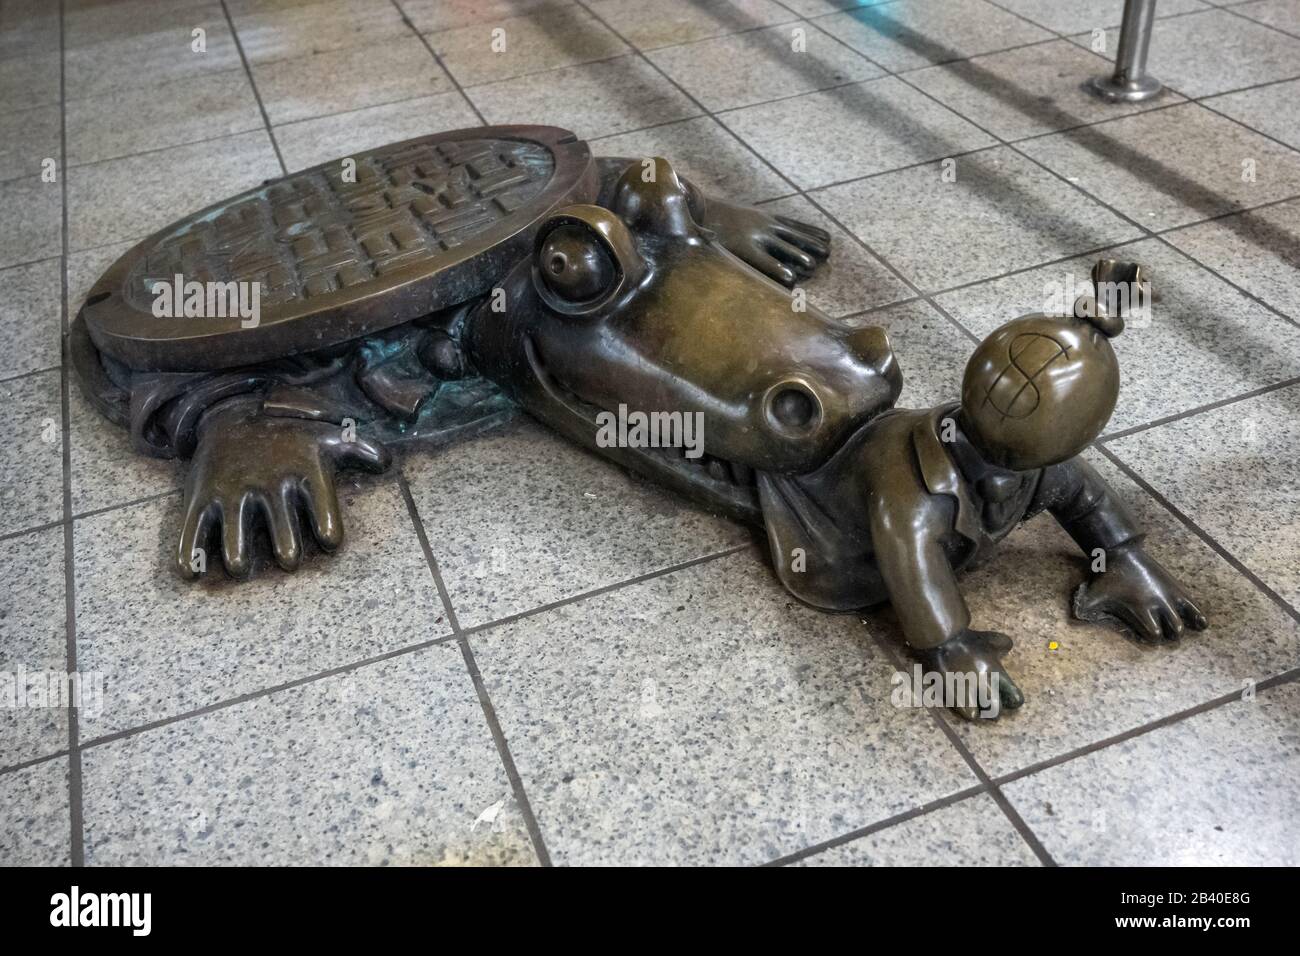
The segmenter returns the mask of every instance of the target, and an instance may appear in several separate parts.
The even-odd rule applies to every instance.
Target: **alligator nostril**
[[[793,432],[802,432],[808,430],[815,422],[819,414],[819,407],[818,403],[807,387],[799,383],[788,383],[775,388],[769,395],[767,408],[770,421],[782,431]]]
[[[557,275],[563,272],[567,265],[567,258],[561,253],[556,253],[549,262],[551,272]]]

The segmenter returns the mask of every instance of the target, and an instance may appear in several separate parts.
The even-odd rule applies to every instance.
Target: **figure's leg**
[[[830,234],[819,227],[787,217],[773,215],[761,209],[707,195],[686,179],[681,178],[690,198],[691,213],[697,222],[714,233],[719,243],[730,252],[767,276],[789,287],[811,276],[830,254]],[[627,158],[602,158],[598,161],[601,177],[600,203],[608,205],[612,184],[631,166],[641,161]]]
[[[1206,617],[1178,581],[1142,548],[1144,534],[1114,491],[1089,464],[1076,458],[1045,469],[1032,510],[1047,508],[1093,563],[1093,576],[1075,592],[1073,607],[1074,616],[1087,621],[1118,620],[1134,629],[1139,636],[1149,640],[1176,640],[1188,629],[1201,630],[1207,627]]]
[[[874,557],[909,645],[929,668],[943,676],[945,687],[962,687],[962,699],[947,701],[957,713],[968,719],[999,716],[1001,708],[1014,709],[1022,705],[1025,697],[1005,669],[1001,659],[1012,649],[1012,640],[1002,633],[972,629],[970,612],[961,593],[954,570],[940,542],[952,519],[941,511],[950,504],[932,499],[922,507],[909,507],[874,495],[869,504]]]

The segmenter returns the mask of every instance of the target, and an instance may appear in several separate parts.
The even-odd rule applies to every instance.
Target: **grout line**
[[[7,271],[35,265],[60,259],[60,255],[56,253],[55,255],[47,255],[36,259],[19,261],[2,265],[0,265],[0,275]]]
[[[598,597],[615,590],[631,586],[754,548],[753,543],[745,543],[675,564],[647,572],[628,579],[605,585],[546,604],[484,623],[473,625],[464,629],[463,634],[469,635],[510,624],[526,618],[591,598]]]
[[[1157,502],[1195,534],[1294,620],[1300,623],[1300,612],[1265,583],[1228,550],[1158,491],[1129,465],[1103,444],[1093,443],[1095,448],[1121,470],[1124,474],[1145,491]]]
[[[66,355],[68,348],[68,193],[66,168],[60,168],[61,193],[60,342],[61,346],[60,395],[62,434],[62,515],[64,562],[66,668],[69,675],[77,672],[76,588],[71,495],[70,368]],[[84,866],[84,798],[80,744],[79,712],[74,699],[70,697],[67,709],[68,731],[68,784],[69,792],[70,864],[75,867]],[[65,3],[59,0],[60,64],[60,167],[64,164],[67,154]]]
[[[128,501],[72,514],[69,518],[62,518],[39,525],[0,534],[0,542],[61,527],[70,522],[118,510],[122,510],[178,494],[183,489],[175,488],[164,492],[157,493]]]
[[[763,866],[769,867],[786,866],[817,855],[824,851],[854,842],[861,838],[889,828],[949,807],[966,800],[988,792],[988,786],[979,784],[875,822],[844,834],[768,861]]]
[[[147,148],[122,154],[103,157],[68,164],[68,169],[84,170],[96,166],[153,154],[166,152],[177,149],[212,143],[239,136],[243,136],[264,130],[261,124],[244,129],[224,132],[218,135],[172,143],[166,145]]]
[[[428,540],[427,533],[404,474],[398,469],[397,482],[428,566],[460,650],[517,804],[523,817],[536,854],[542,866],[551,866],[551,858],[525,788],[466,636],[461,628],[449,594]]]
[[[0,378],[0,385],[5,385],[42,374],[61,371],[62,365],[61,363],[57,365],[35,369]]]
[[[340,675],[363,667],[416,653],[430,647],[453,642],[465,637],[546,612],[560,606],[571,604],[656,577],[662,576],[752,547],[748,544],[653,571],[637,577],[574,595],[568,598],[474,626],[435,638],[409,645],[281,683],[201,706],[192,710],[93,738],[80,744],[82,750],[107,744],[165,726],[177,723],[320,680]],[[441,586],[441,575],[434,579],[436,586]],[[0,775],[16,768],[0,768]],[[417,531],[417,538],[424,533],[422,524]],[[449,600],[444,599],[444,609],[450,609]],[[427,535],[421,544],[427,544]]]
[[[490,125],[477,106],[466,93],[459,80],[446,65],[430,43],[425,35],[420,33],[405,11],[396,0],[392,0],[393,5],[404,23],[420,41],[438,66],[448,78],[457,92],[478,118],[482,126]]]
[[[1212,3],[1211,5],[1216,9],[1258,26],[1290,38],[1300,40],[1300,34],[1295,34],[1274,25],[1246,16],[1237,9],[1238,5],[1228,6]]]
[[[1142,424],[1108,434],[1104,434],[1096,440],[1100,444],[1120,439],[1213,410],[1264,395],[1269,393],[1300,384],[1300,375],[1289,379],[1260,387],[1248,392],[1212,402],[1150,422]]]
[[[11,765],[0,767],[0,776],[11,773],[15,773],[68,756],[70,752],[66,748],[34,758],[28,759]]]
[[[263,120],[264,128],[269,138],[278,162],[284,175],[288,175],[288,170],[275,135],[263,100],[252,72],[251,67],[228,7],[226,0],[220,0],[222,10],[253,93]]]
[[[587,0],[575,0],[575,4],[622,42],[630,47],[639,58],[668,82],[693,104],[704,115],[709,117],[744,149],[788,186],[801,194],[802,190],[752,146],[718,119],[716,115],[661,67],[650,59],[607,21],[591,9]]]
[[[1044,866],[1057,866],[1056,862],[1036,835],[993,781],[950,723],[939,710],[931,708],[929,714],[950,744],[961,756],[982,786],[998,805],[1004,815]],[[900,649],[888,642],[873,629],[870,633],[872,639],[897,671],[905,668],[900,655]]]
[[[454,642],[457,635],[447,634],[332,668],[207,704],[188,711],[101,735],[82,743],[81,750],[98,747],[142,734],[154,730],[224,710],[245,703],[322,680],[343,675],[367,666],[416,653],[438,645]]]
[[[998,776],[993,782],[1000,786],[1041,772],[1107,748],[1170,726],[1201,714],[1241,701],[1243,691],[1237,690],[1197,705],[1088,744],[1067,752]],[[1259,681],[1253,686],[1257,692],[1264,692],[1272,688],[1293,682],[1300,678],[1300,668],[1296,668]]]

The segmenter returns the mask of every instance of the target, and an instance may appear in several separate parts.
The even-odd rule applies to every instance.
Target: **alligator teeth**
[[[726,465],[719,459],[710,457],[708,460],[707,469],[711,477],[720,481],[729,481],[730,477]]]

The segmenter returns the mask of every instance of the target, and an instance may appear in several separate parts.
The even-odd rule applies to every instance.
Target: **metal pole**
[[[1093,92],[1110,102],[1137,102],[1151,98],[1162,91],[1161,82],[1146,73],[1146,66],[1156,0],[1126,0],[1113,75],[1096,77],[1088,84]]]

